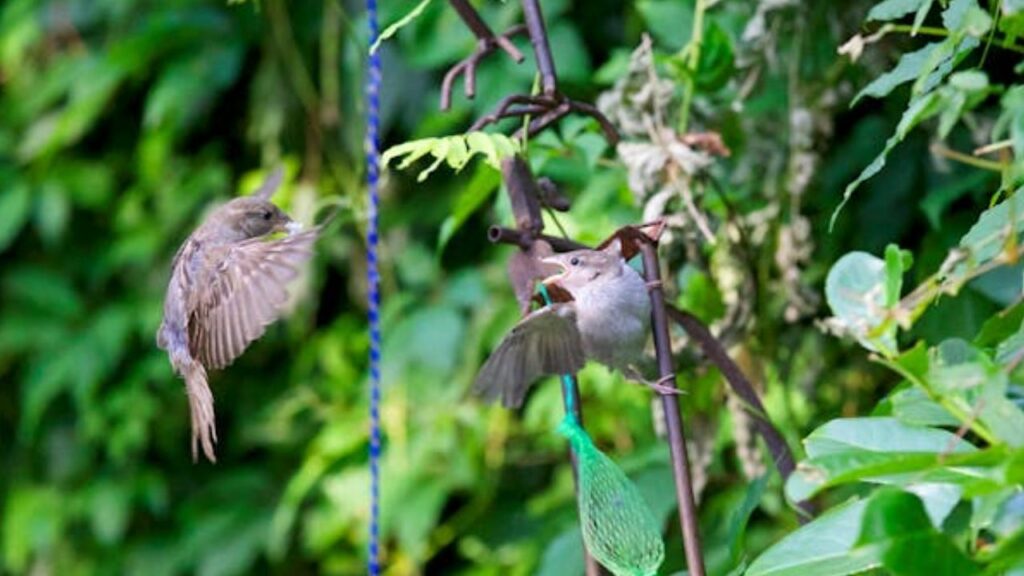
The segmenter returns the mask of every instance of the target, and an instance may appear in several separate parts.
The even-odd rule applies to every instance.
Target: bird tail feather
[[[209,387],[205,368],[197,361],[191,360],[182,372],[184,377],[188,396],[191,415],[192,439],[192,451],[193,461],[198,461],[198,448],[200,443],[204,454],[209,461],[215,463],[216,459],[214,447],[217,441],[213,396]]]

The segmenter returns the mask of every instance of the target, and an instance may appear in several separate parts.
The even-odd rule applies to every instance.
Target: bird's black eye
[[[272,215],[271,211],[267,210],[266,210],[262,212],[262,216],[263,220],[267,221],[271,220],[272,216]]]
[[[578,266],[581,262],[580,258],[575,256],[570,259],[570,264],[573,266]]]

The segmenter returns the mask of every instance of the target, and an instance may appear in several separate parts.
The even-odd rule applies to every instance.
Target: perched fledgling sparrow
[[[578,250],[544,258],[540,261],[562,267],[562,272],[543,280],[546,285],[557,284],[572,296],[573,302],[552,304],[526,315],[503,340],[482,367],[475,381],[474,391],[488,401],[499,399],[505,407],[514,408],[521,406],[530,385],[541,376],[579,372],[588,358],[619,370],[631,378],[643,381],[662,393],[675,393],[657,383],[645,382],[634,366],[641,361],[650,330],[651,308],[646,282],[622,258],[620,241],[615,240],[602,250]]]
[[[276,169],[253,196],[236,198],[214,210],[185,241],[176,254],[165,299],[163,320],[157,334],[157,346],[167,351],[175,372],[185,380],[191,414],[193,460],[197,459],[198,443],[211,463],[216,461],[213,447],[217,440],[212,394],[207,383],[207,370],[226,367],[244,351],[248,344],[262,335],[268,325],[277,320],[288,297],[285,285],[298,275],[298,270],[311,256],[318,229],[299,232],[300,225],[269,201],[281,181],[281,169]],[[279,239],[267,238],[273,233],[287,231],[288,235]]]

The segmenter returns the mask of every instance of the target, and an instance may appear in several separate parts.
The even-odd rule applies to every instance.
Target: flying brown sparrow
[[[273,172],[254,195],[234,199],[215,209],[185,241],[175,256],[164,304],[164,315],[157,334],[157,346],[167,351],[175,372],[184,379],[191,413],[193,461],[198,458],[198,444],[209,461],[215,462],[214,445],[217,441],[212,393],[208,385],[207,370],[222,368],[230,364],[281,315],[288,296],[285,286],[298,275],[300,268],[309,260],[318,229],[299,231],[301,226],[269,201],[280,183],[282,174],[280,168]],[[277,232],[288,232],[282,238],[271,238]]]

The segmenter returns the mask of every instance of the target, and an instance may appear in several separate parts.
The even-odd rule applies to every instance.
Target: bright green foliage
[[[494,134],[483,132],[468,132],[464,134],[459,134],[437,138],[428,138],[406,142],[389,148],[381,157],[381,164],[386,167],[393,159],[404,158],[397,166],[399,170],[407,168],[421,158],[432,156],[434,161],[416,177],[421,183],[438,167],[444,162],[458,173],[475,155],[481,155],[492,168],[501,170],[501,160],[521,152],[521,147],[518,141],[502,134]]]
[[[670,225],[661,253],[671,300],[709,322],[762,390],[767,412],[805,463],[790,486],[784,486],[718,373],[673,329],[685,422],[699,500],[703,549],[710,574],[944,573],[939,565],[1011,574],[1022,566],[1020,409],[1024,401],[1024,311],[1015,192],[1024,184],[1023,4],[1018,0],[852,1],[541,0],[562,92],[583,101],[599,101],[625,135],[623,148],[608,146],[594,121],[573,115],[530,140],[522,152],[538,175],[551,178],[574,205],[557,219],[573,239],[595,244],[621,225],[667,215]],[[367,501],[363,209],[363,65],[368,53],[361,3],[197,0],[7,0],[0,3],[0,553],[3,574],[365,574]],[[485,242],[487,226],[512,223],[497,171],[486,161],[417,181],[413,170],[391,170],[383,180],[381,281],[384,292],[384,546],[389,575],[580,576],[584,546],[565,440],[553,432],[563,415],[557,382],[539,382],[520,413],[483,406],[466,394],[482,361],[520,316],[505,268],[514,249]],[[228,369],[212,375],[221,439],[217,466],[189,462],[187,401],[153,337],[173,252],[209,204],[252,190],[279,161],[287,166],[286,184],[276,200],[306,223],[336,204],[345,208],[321,241],[309,283],[298,288],[297,308]],[[478,44],[448,2],[380,1],[381,24],[408,23],[378,48],[385,65],[382,99],[384,147],[461,133],[506,95],[532,91],[536,73],[528,40],[515,38],[527,61],[517,65],[499,50],[478,62],[475,99],[467,100],[457,79],[450,112],[436,110],[442,76]],[[663,575],[685,571],[667,447],[655,432],[648,390],[594,365],[581,373],[586,432],[631,480],[651,510],[664,545]],[[873,263],[867,341],[895,333],[884,355],[821,331],[830,268],[851,251],[868,255]],[[496,32],[522,21],[520,1],[473,0]],[[813,495],[820,517],[801,528],[784,492]],[[691,132],[720,134],[729,156],[694,143]],[[860,182],[829,233],[829,217],[854,181]],[[509,119],[487,134],[511,134],[523,124]],[[836,53],[852,37],[860,59]],[[652,38],[647,56],[634,54],[646,32]],[[432,144],[419,162],[438,163]]]

